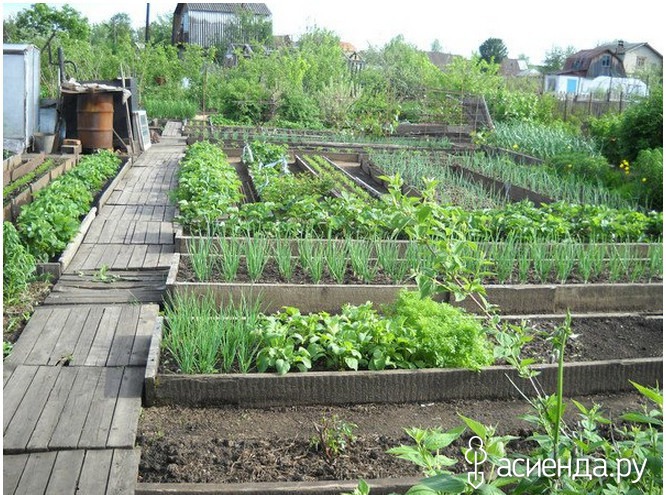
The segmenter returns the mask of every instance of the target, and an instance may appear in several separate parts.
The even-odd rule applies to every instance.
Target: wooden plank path
[[[173,218],[176,210],[169,202],[168,193],[175,185],[178,162],[184,151],[184,140],[178,136],[178,124],[169,127],[171,135],[163,145],[157,144],[140,156],[115,188],[95,219],[72,261],[42,306],[37,308],[3,366],[3,494],[134,494],[140,456],[135,444],[148,352],[165,286],[167,271],[174,249]]]

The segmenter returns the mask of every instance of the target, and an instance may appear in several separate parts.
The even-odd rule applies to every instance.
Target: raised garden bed
[[[502,365],[486,367],[479,371],[464,369],[430,369],[373,371],[293,372],[282,375],[271,373],[192,375],[174,374],[166,364],[160,365],[163,322],[160,318],[155,327],[146,373],[145,400],[147,406],[174,404],[194,406],[229,405],[244,407],[268,407],[289,405],[423,402],[462,399],[505,399],[521,397],[513,383],[525,383],[513,367]],[[573,330],[581,335],[569,343],[566,353],[568,361],[565,365],[565,389],[567,396],[631,390],[630,380],[647,385],[660,381],[663,365],[661,353],[663,320],[659,318],[625,317],[580,317],[574,318]],[[546,391],[554,391],[557,380],[557,364],[548,364],[550,348],[546,340],[537,340],[524,350],[525,355],[543,362],[532,367],[540,372],[539,381]],[[532,320],[538,322],[538,328],[547,330],[556,324],[551,321]]]
[[[74,238],[72,238],[65,249],[56,260],[48,262],[42,262],[37,264],[37,274],[41,275],[45,274],[49,275],[53,282],[57,281],[67,268],[71,262],[88,232],[93,220],[106,204],[110,196],[117,185],[123,178],[133,163],[131,158],[125,157],[116,176],[109,180],[101,190],[96,195],[94,203],[87,215],[82,219],[80,227]]]
[[[592,284],[486,285],[487,301],[498,306],[502,314],[564,314],[567,310],[573,313],[626,312],[659,313],[663,310],[663,283],[606,283]],[[414,284],[343,284],[220,282],[187,282],[179,275],[181,254],[175,253],[170,268],[166,285],[169,295],[212,292],[220,303],[232,297],[235,301],[243,297],[250,301],[261,300],[264,311],[273,312],[285,306],[299,307],[303,312],[315,312],[320,311],[335,312],[345,303],[356,305],[371,301],[377,305],[386,304],[394,301],[400,289],[407,287],[415,288]],[[455,303],[473,312],[478,310],[470,301]],[[450,298],[443,294],[442,301],[449,302]]]
[[[50,182],[71,169],[76,165],[76,157],[65,155],[45,155],[41,153],[34,155],[26,155],[27,159],[19,162],[16,167],[5,166],[4,177],[5,187],[12,187],[12,184],[17,184],[12,191],[3,198],[3,217],[5,221],[14,221],[18,216],[23,205],[32,202],[35,193],[47,186]],[[14,155],[10,160],[21,155]]]

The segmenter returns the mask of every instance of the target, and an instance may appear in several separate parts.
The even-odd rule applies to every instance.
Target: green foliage
[[[9,222],[3,222],[3,303],[6,305],[20,296],[27,288],[30,281],[34,275],[36,268],[35,258],[28,251],[21,241],[14,225]]]
[[[631,162],[636,159],[641,150],[663,147],[663,87],[654,87],[648,97],[639,103],[631,106],[622,114],[622,120],[619,131],[620,148],[623,154],[622,158]]]
[[[80,218],[89,211],[94,195],[116,172],[121,160],[110,151],[101,151],[93,155],[85,156],[74,169],[58,178],[37,193],[32,203],[24,205],[17,221],[17,227],[20,236],[30,252],[38,261],[48,261],[64,250],[67,244],[77,234]]]
[[[257,343],[253,332],[259,313],[259,302],[248,303],[244,300],[222,304],[218,304],[211,293],[176,295],[167,301],[165,309],[166,327],[162,344],[164,348],[168,349],[180,370],[188,374],[224,372],[249,372],[254,365]]]
[[[315,435],[310,438],[310,446],[323,453],[325,459],[328,463],[332,463],[337,457],[345,452],[349,445],[353,444],[356,440],[354,432],[357,428],[356,424],[347,422],[341,419],[336,415],[329,417],[323,417],[320,423],[314,425],[315,431]]]
[[[526,154],[540,158],[548,158],[562,153],[575,152],[596,155],[595,144],[563,125],[543,124],[537,122],[521,121],[512,121],[510,122],[497,122],[494,130],[484,136],[487,143],[492,145]]]
[[[182,223],[188,225],[192,231],[206,231],[209,227],[237,210],[242,198],[242,185],[234,167],[230,165],[222,149],[208,142],[199,142],[188,147],[185,156],[182,160],[178,175],[179,182],[177,188],[174,192],[174,197],[177,202],[180,214],[178,220]]]
[[[548,52],[547,50],[541,69],[544,74],[549,74],[554,73],[563,69],[566,58],[567,58],[577,51],[572,45],[565,48],[554,46]]]
[[[414,332],[415,360],[429,363],[436,367],[460,367],[477,369],[492,363],[493,357],[481,322],[473,316],[466,314],[463,310],[444,303],[438,303],[429,298],[421,298],[417,292],[401,291],[396,302],[388,313]]]
[[[663,210],[663,148],[656,148],[654,149],[644,149],[640,151],[635,162],[631,172],[634,184],[638,191],[637,195],[640,202],[653,209],[658,210]]]
[[[36,3],[18,13],[10,22],[14,26],[9,26],[10,36],[6,41],[14,43],[29,42],[35,38],[43,36],[48,37],[55,31],[61,32],[70,38],[84,41],[88,41],[91,31],[87,18],[83,17],[80,13],[69,5],[64,5],[59,9],[43,3]]]
[[[494,62],[498,64],[502,62],[504,58],[508,55],[508,50],[501,39],[497,38],[488,38],[479,46],[479,52],[482,59],[490,63]]]
[[[148,117],[162,119],[176,119],[180,120],[193,118],[197,113],[198,108],[196,104],[186,99],[180,99],[176,100],[170,99],[160,99],[146,98],[143,103]]]

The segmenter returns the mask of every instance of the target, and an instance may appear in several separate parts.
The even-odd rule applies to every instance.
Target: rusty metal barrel
[[[83,150],[113,149],[113,94],[109,92],[100,92],[98,93],[83,93],[78,95],[77,102],[77,129]]]

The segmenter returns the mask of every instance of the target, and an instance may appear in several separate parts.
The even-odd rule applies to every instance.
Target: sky
[[[666,49],[666,38],[660,4],[655,0],[644,0],[636,4],[614,1],[545,2],[518,0],[479,0],[388,2],[366,2],[342,0],[278,0],[265,2],[273,14],[273,30],[276,35],[291,34],[295,39],[313,26],[329,29],[361,51],[369,46],[381,47],[397,35],[403,35],[406,41],[423,50],[429,50],[435,40],[439,41],[443,51],[467,57],[478,51],[479,46],[488,38],[501,38],[513,59],[526,54],[531,64],[539,64],[553,47],[584,49],[620,39],[630,42],[647,42],[662,55]],[[114,2],[67,2],[93,23],[104,22],[117,13],[128,13],[136,28],[145,25],[146,3],[119,0]],[[153,20],[159,15],[173,12],[177,2],[150,2],[150,15]],[[29,4],[3,3],[3,19],[31,5]],[[48,5],[61,6],[65,3],[54,3]]]

